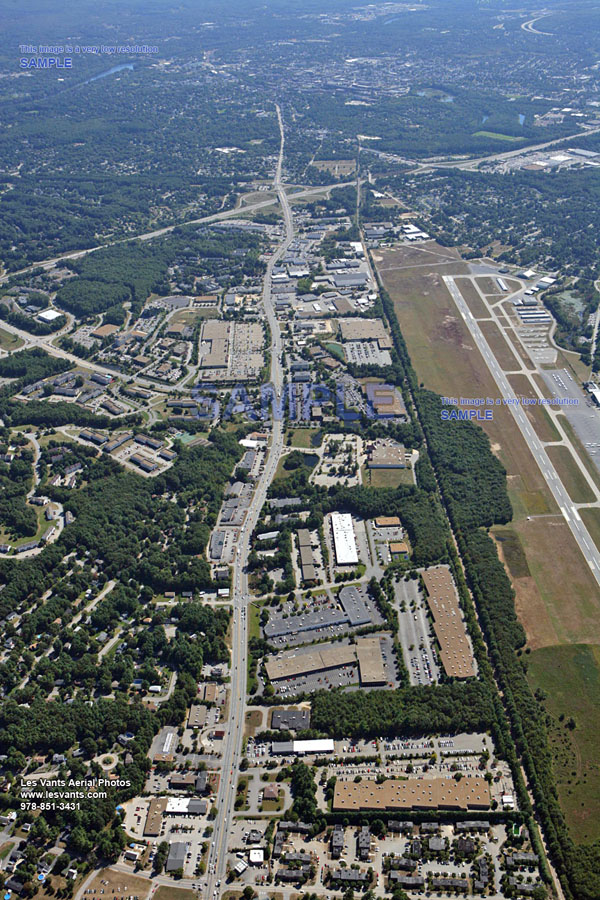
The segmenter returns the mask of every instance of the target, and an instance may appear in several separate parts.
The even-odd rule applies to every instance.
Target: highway
[[[230,824],[232,820],[243,745],[247,672],[247,649],[248,637],[247,614],[248,581],[245,565],[250,549],[250,537],[256,523],[278,464],[284,441],[283,424],[281,417],[273,416],[272,433],[262,473],[256,487],[237,545],[232,572],[233,608],[229,730],[225,736],[220,781],[216,805],[218,812],[215,821],[210,851],[208,856],[205,897],[214,898],[220,893],[226,873],[227,844]],[[282,172],[285,138],[280,106],[276,106],[281,137],[280,150],[273,186],[276,190],[283,213],[285,225],[285,236],[269,260],[265,276],[262,301],[265,315],[271,329],[271,379],[278,401],[283,390],[283,371],[281,363],[281,334],[271,295],[271,277],[274,266],[285,253],[294,238],[293,219],[288,199],[282,184]]]
[[[581,518],[576,506],[570,498],[542,444],[529,421],[521,404],[510,404],[509,408],[543,475],[545,480],[587,563],[596,581],[600,586],[600,554]],[[485,337],[451,276],[444,275],[443,279],[494,379],[503,398],[514,398],[515,393],[506,376],[500,367]]]

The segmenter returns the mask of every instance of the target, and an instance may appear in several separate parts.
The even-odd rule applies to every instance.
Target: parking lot
[[[433,630],[427,611],[427,605],[417,582],[413,580],[405,581],[395,582],[395,596],[398,609],[399,631],[399,638],[402,648],[404,661],[409,674],[410,684],[430,684],[438,681],[440,669],[434,641]]]

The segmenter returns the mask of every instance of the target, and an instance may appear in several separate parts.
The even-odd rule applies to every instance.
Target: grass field
[[[559,441],[561,437],[545,407],[537,405],[523,407],[539,438],[544,441]],[[537,396],[528,378],[523,375],[509,375],[508,380],[514,390],[516,396],[522,396],[530,398],[535,398]]]
[[[477,319],[485,318],[489,318],[490,314],[473,283],[467,278],[459,278],[456,279],[456,283],[470,310]]]
[[[407,468],[403,469],[369,469],[364,466],[363,473],[363,484],[376,488],[381,488],[396,487],[402,484],[414,485],[414,480],[412,470]]]
[[[251,710],[246,712],[245,725],[245,736],[254,736],[257,730],[261,728],[263,724],[263,713],[259,710]]]
[[[537,593],[532,595],[528,590],[520,592],[520,579],[515,579],[516,603],[532,649],[559,643],[600,642],[600,591],[573,538],[568,526],[562,517],[557,515],[522,520],[512,524],[518,534],[527,558],[529,567],[537,588]]]
[[[303,428],[295,428],[287,431],[286,436],[286,440],[291,434],[291,447],[308,449],[316,446],[320,446],[322,439],[321,434],[313,429]],[[318,443],[313,443],[313,440],[318,436]]]
[[[515,136],[507,135],[500,133],[491,132],[483,130],[473,133],[473,136],[478,137],[484,137],[497,140],[514,143],[515,142],[520,142],[524,140],[524,138],[519,136]]]
[[[526,369],[533,372],[535,368],[535,366],[521,343],[512,327],[507,327],[505,332],[510,342],[516,351],[519,357],[522,361]]]
[[[557,417],[563,430],[568,437],[573,447],[576,452],[594,481],[595,485],[600,489],[600,473],[590,458],[578,436],[574,430],[571,424],[565,415],[561,413]]]
[[[506,341],[497,324],[492,321],[483,321],[479,323],[480,328],[500,366],[505,372],[515,370],[520,368],[519,364],[512,350]]]
[[[493,528],[493,535],[497,542],[500,546],[503,558],[510,573],[513,578],[522,578],[531,576],[525,553],[518,534],[513,529],[508,526],[497,526]]]
[[[561,647],[549,647],[532,653],[528,658],[528,677],[533,690],[539,689],[545,693],[544,706],[552,717],[549,735],[553,755],[555,776],[561,804],[576,842],[586,842],[600,838],[600,781],[598,777],[598,736],[600,732],[600,647],[583,644]]]
[[[488,276],[482,276],[475,279],[477,285],[484,294],[496,295],[500,294],[505,296],[504,292],[500,291],[500,289],[495,278]]]
[[[0,348],[7,351],[11,351],[16,350],[23,346],[24,342],[21,338],[2,328],[0,328]]]
[[[598,548],[600,549],[600,509],[593,507],[587,509],[583,508],[579,510],[582,519],[589,532],[592,539]]]
[[[386,287],[394,299],[397,316],[419,379],[429,388],[445,396],[498,397],[498,388],[456,308],[438,271],[429,272],[425,269],[401,269],[402,255],[382,253],[381,274]],[[508,408],[503,406],[494,409],[494,419],[483,424],[492,446],[507,470],[512,502],[518,515],[542,514],[556,511],[556,507],[539,470]],[[386,268],[392,259],[394,269]],[[433,267],[436,258],[431,256]]]
[[[161,885],[153,896],[153,900],[197,900],[198,896],[196,891],[164,885]]]
[[[593,502],[596,497],[577,465],[569,448],[565,446],[552,446],[545,449],[570,497],[574,502],[581,503]]]

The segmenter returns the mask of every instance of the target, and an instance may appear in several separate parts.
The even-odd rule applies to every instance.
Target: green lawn
[[[600,839],[600,771],[598,763],[598,736],[600,732],[600,645],[575,644],[568,646],[555,646],[539,649],[528,656],[528,677],[533,690],[540,688],[545,694],[543,705],[552,718],[548,730],[554,769],[560,801],[575,841],[579,843]]]

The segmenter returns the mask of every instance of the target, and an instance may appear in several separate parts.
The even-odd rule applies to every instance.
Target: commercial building
[[[144,837],[156,837],[160,835],[163,816],[166,810],[167,802],[167,798],[156,798],[151,801],[149,807],[144,828]]]
[[[316,672],[339,668],[344,666],[356,664],[356,652],[354,646],[342,645],[323,645],[307,653],[287,654],[272,658],[265,665],[268,677],[272,681],[306,675]]]
[[[341,338],[344,342],[353,341],[375,340],[381,349],[391,349],[393,345],[391,337],[386,330],[382,320],[380,319],[369,319],[352,317],[340,321]]]
[[[381,647],[379,636],[375,635],[357,640],[356,649],[360,675],[361,684],[366,687],[371,686],[380,686],[387,683],[387,676],[385,672],[384,663],[382,656]]]
[[[339,593],[338,598],[351,627],[360,627],[371,623],[371,616],[362,594],[356,586],[344,586]]]
[[[188,844],[183,842],[175,842],[170,844],[169,851],[165,866],[165,871],[168,872],[175,871],[183,868],[185,864]]]
[[[440,648],[440,657],[445,672],[449,677],[462,678],[472,677],[475,673],[475,667],[472,649],[467,634],[454,581],[448,567],[439,565],[425,570],[422,576],[426,591],[428,604],[433,618],[434,629]]]
[[[191,706],[188,718],[187,727],[193,729],[202,728],[205,726],[207,717],[207,707],[200,704],[195,704]]]
[[[411,451],[407,451],[403,445],[390,441],[376,441],[369,446],[368,455],[368,468],[410,468],[412,464],[412,455]]]
[[[310,727],[310,708],[288,708],[286,709],[277,709],[273,710],[271,718],[271,730],[282,730],[301,731]]]
[[[355,565],[359,562],[351,514],[331,513],[331,521],[336,561],[338,565]]]
[[[465,810],[472,809],[489,809],[491,804],[489,786],[484,777],[476,775],[456,781],[453,777],[423,778],[411,778],[404,780],[390,779],[380,785],[371,780],[364,780],[359,783],[342,781],[337,782],[334,790],[333,807],[334,811],[357,810],[438,809]]]

